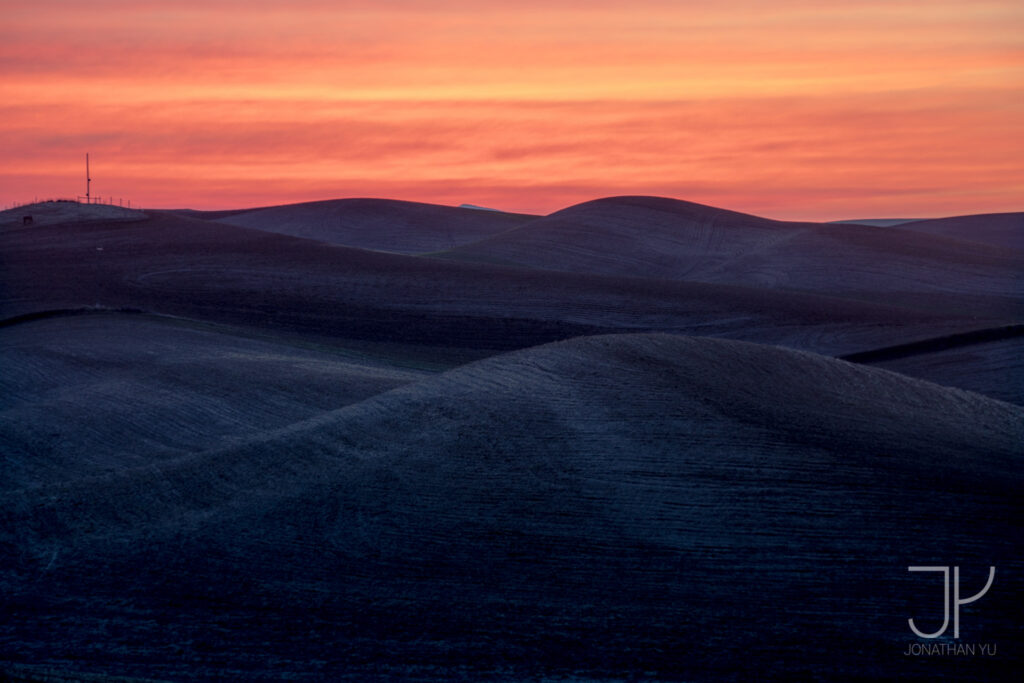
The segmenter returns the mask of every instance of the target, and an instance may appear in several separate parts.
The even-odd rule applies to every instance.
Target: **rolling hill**
[[[0,472],[0,491],[104,473],[228,444],[257,431],[284,426],[418,379],[430,373],[386,356],[334,347],[305,348],[273,339],[241,335],[235,330],[158,317],[101,311],[69,317],[61,316],[13,325],[0,336],[0,353],[4,371],[0,379],[0,432],[3,436],[3,468]]]
[[[636,197],[596,200],[541,218],[377,200],[348,200],[235,212],[150,211],[144,216],[73,214],[0,230],[0,652],[0,678],[25,681],[122,680],[862,680],[868,678],[998,680],[1019,672],[1024,561],[1021,557],[1024,411],[1022,256],[1014,249],[968,240],[961,231],[779,222],[670,199]],[[931,630],[941,624],[938,579],[908,572],[908,566],[959,566],[965,596],[980,590],[989,567],[997,568],[990,595],[961,609],[959,643],[998,645],[996,657],[908,657],[910,617]]]
[[[961,297],[965,306],[1007,306],[1018,316],[1023,309],[1007,300],[1024,295],[1024,255],[993,246],[924,234],[904,227],[780,222],[677,200],[652,197],[613,197],[574,206],[484,240],[445,252],[441,257],[567,271],[795,290],[874,301],[884,292],[886,300],[924,303],[928,298]]]
[[[644,331],[666,331],[775,343],[830,354],[841,354],[1015,321],[1021,302],[1009,296],[946,295],[905,302],[894,294],[866,301],[762,287],[572,273],[409,256],[344,247],[165,213],[156,213],[147,220],[129,223],[70,223],[0,234],[0,266],[5,274],[0,295],[0,316],[11,317],[42,311],[88,307],[139,309],[154,313],[316,337],[497,351],[523,347],[586,334]]]
[[[908,632],[906,624],[935,595],[906,568],[948,557],[951,548],[973,583],[990,564],[998,567],[999,594],[963,616],[964,635],[980,641],[1011,637],[1019,610],[1023,407],[816,355],[732,341],[661,335],[620,335],[576,339],[483,360],[225,448],[9,493],[0,501],[0,549],[8,558],[0,575],[9,618],[0,628],[14,661],[111,674],[234,679],[287,675],[396,679],[581,677],[603,679],[641,670],[667,680],[793,675],[862,678],[882,672],[930,681],[956,662],[900,658]],[[980,680],[1020,665],[1020,652],[1011,648],[998,660],[975,662],[967,677]]]
[[[970,241],[1019,250],[1024,250],[1024,213],[983,214],[952,217],[908,222],[900,226],[906,229],[920,233],[947,237],[963,241]]]
[[[437,251],[476,241],[516,226],[534,217],[525,215],[451,207],[404,201],[366,198],[322,201],[249,210],[194,215],[198,217],[208,216],[227,224],[310,239],[330,244],[409,254]]]

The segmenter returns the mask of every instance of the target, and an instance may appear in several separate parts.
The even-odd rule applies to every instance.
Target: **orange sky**
[[[92,155],[93,194],[151,207],[229,208],[351,196],[377,196],[545,213],[576,202],[614,194],[658,194],[781,218],[829,219],[871,216],[926,216],[1024,210],[1024,4],[1017,0],[849,0],[840,3],[799,0],[521,0],[515,3],[480,0],[178,0],[171,2],[108,0],[0,1],[0,205],[84,193],[84,153]]]

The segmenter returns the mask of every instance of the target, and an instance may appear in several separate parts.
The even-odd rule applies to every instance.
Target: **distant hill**
[[[208,215],[198,214],[200,218],[208,217],[228,224],[305,238],[332,244],[399,253],[412,254],[448,249],[485,238],[521,224],[534,216],[384,199],[340,199],[263,208],[239,212],[214,212]]]
[[[145,219],[147,215],[141,211],[114,205],[97,203],[87,204],[69,200],[54,200],[25,205],[17,208],[0,211],[0,231],[28,228],[72,222],[93,221],[133,221]]]
[[[531,221],[509,231],[450,251],[448,255],[453,258],[582,272],[677,279],[685,279],[695,271],[709,270],[751,250],[756,250],[807,228],[683,201],[652,197],[613,197],[579,204]]]
[[[906,218],[893,218],[891,219],[854,219],[834,221],[830,221],[830,223],[843,224],[850,224],[867,225],[877,227],[891,227],[919,220],[922,219]]]
[[[572,273],[386,253],[346,247],[326,247],[320,242],[156,211],[149,220],[127,223],[49,226],[1,235],[5,287],[0,292],[0,316],[9,317],[56,309],[83,307],[130,308],[206,321],[334,339],[498,351],[588,334],[656,330],[776,343],[826,353],[847,353],[1004,323],[1016,300],[971,298],[966,302],[945,294],[907,305],[884,297],[856,301],[774,288]]]
[[[1024,268],[1024,253],[1009,252],[996,246],[968,241],[962,231],[950,229],[943,235],[926,234],[912,227],[922,223],[887,228],[862,225],[782,222],[671,199],[651,197],[615,197],[579,204],[486,239],[440,254],[444,258],[576,272],[787,289],[874,300],[883,292],[888,301],[921,294],[992,297],[1019,297],[1024,291],[1020,274]],[[984,216],[971,220],[983,226]]]
[[[983,214],[924,220],[905,223],[899,226],[908,230],[965,241],[982,243],[1002,247],[1024,250],[1024,212],[1013,213]]]

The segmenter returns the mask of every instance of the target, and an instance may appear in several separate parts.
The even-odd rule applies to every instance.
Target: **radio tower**
[[[89,171],[89,155],[87,152],[86,157],[86,166],[87,188],[86,196],[87,200],[87,204],[91,204],[90,195],[90,187],[91,179]]]

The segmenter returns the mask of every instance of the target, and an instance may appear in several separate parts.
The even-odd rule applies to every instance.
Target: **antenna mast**
[[[87,204],[91,203],[90,196],[90,187],[91,179],[89,169],[89,155],[87,152],[86,157],[86,166],[87,188],[86,196],[87,200]]]

